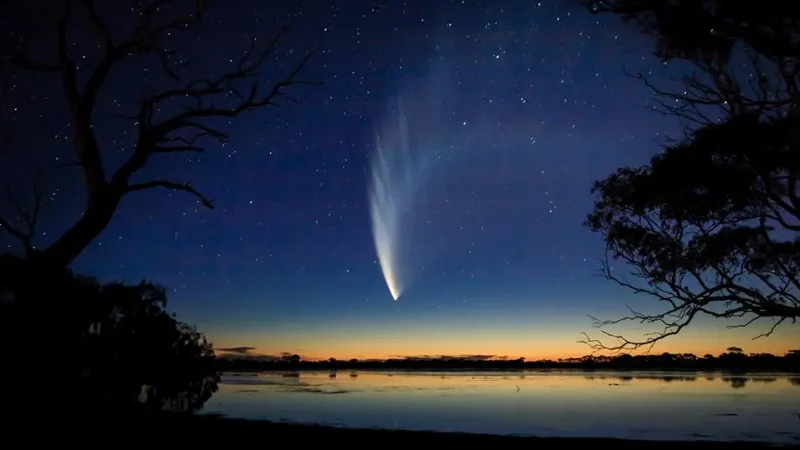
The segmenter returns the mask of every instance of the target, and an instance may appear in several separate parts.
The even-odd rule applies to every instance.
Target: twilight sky
[[[220,74],[255,35],[268,37],[278,22],[291,18],[295,26],[275,56],[296,59],[309,49],[318,49],[307,76],[325,82],[322,87],[302,87],[293,92],[299,103],[258,111],[221,126],[232,135],[228,145],[209,144],[207,154],[159,158],[145,171],[192,183],[215,201],[215,210],[203,209],[190,195],[152,191],[128,195],[102,237],[73,264],[76,270],[107,280],[156,280],[171,289],[170,304],[182,319],[198,325],[218,347],[253,347],[262,354],[298,353],[307,358],[367,358],[393,355],[484,354],[534,358],[584,355],[589,350],[575,341],[592,326],[586,315],[613,317],[624,311],[624,303],[651,305],[594,274],[603,249],[601,239],[581,226],[591,207],[590,184],[622,165],[644,164],[665,134],[680,130],[674,120],[649,111],[650,92],[623,74],[623,68],[663,74],[663,68],[649,53],[652,43],[611,17],[595,17],[566,1],[364,1],[274,2],[241,0],[218,3],[205,25],[172,36],[194,75]],[[16,144],[23,141],[59,194],[43,219],[41,246],[76,219],[82,201],[79,174],[73,169],[48,169],[72,152],[67,121],[57,79],[47,75],[16,74],[4,106]],[[377,134],[386,153],[405,148],[410,154],[391,168],[392,186],[404,205],[394,259],[406,282],[402,297],[394,302],[384,279],[372,238],[368,194]],[[157,66],[140,59],[120,66],[104,90],[95,125],[110,166],[116,167],[131,149],[133,123],[107,113],[131,113],[148,84],[162,81]],[[656,347],[658,351],[720,352],[732,344],[750,351],[782,352],[797,345],[796,328],[785,327],[768,340],[749,341],[759,330],[733,331],[701,322],[693,329]],[[89,66],[95,62],[94,35],[78,33],[72,51]],[[126,29],[126,11],[103,10],[116,30]],[[14,164],[15,185],[29,178]]]

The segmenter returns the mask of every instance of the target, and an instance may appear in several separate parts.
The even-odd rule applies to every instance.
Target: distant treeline
[[[765,353],[753,354],[746,354],[736,349],[717,356],[707,355],[700,357],[689,353],[678,354],[664,353],[656,355],[635,355],[623,354],[615,356],[600,356],[590,355],[578,358],[550,360],[527,361],[523,358],[513,359],[486,359],[446,357],[389,359],[385,360],[338,360],[334,358],[320,361],[304,361],[297,355],[286,355],[281,358],[270,358],[224,356],[217,359],[220,371],[318,370],[362,369],[367,370],[479,370],[560,369],[663,370],[685,370],[776,371],[800,372],[800,350],[793,350],[782,356]]]

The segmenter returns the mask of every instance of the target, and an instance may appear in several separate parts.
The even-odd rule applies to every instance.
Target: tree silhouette
[[[755,4],[733,0],[694,1],[690,0],[579,0],[594,14],[610,13],[618,15],[625,23],[635,23],[641,32],[655,39],[654,55],[666,63],[676,61],[688,64],[688,73],[676,79],[681,87],[673,89],[662,89],[640,72],[633,75],[652,90],[659,111],[696,124],[705,125],[716,122],[720,115],[740,114],[755,111],[770,116],[798,108],[798,56],[800,49],[796,34],[800,28],[800,5],[778,0],[765,0]]]
[[[6,404],[21,411],[62,402],[82,411],[100,410],[165,409],[192,411],[198,410],[216,389],[218,380],[213,349],[200,332],[176,319],[166,311],[166,294],[162,287],[145,281],[133,286],[116,283],[102,284],[92,278],[77,275],[68,270],[62,270],[57,278],[51,271],[46,279],[36,279],[40,272],[30,269],[34,265],[29,259],[0,254],[0,339],[17,344],[6,347],[4,357],[12,365],[0,372],[0,383]]]
[[[301,359],[300,355],[285,353],[287,354],[283,354],[281,358],[284,362],[295,365],[300,363]]]
[[[610,345],[587,335],[583,342],[596,349],[632,349],[652,346],[657,341],[680,332],[699,315],[738,320],[731,327],[745,327],[760,319],[772,320],[772,325],[756,337],[769,336],[779,324],[800,318],[800,141],[800,41],[800,5],[772,1],[760,2],[757,9],[744,2],[726,1],[585,1],[593,12],[612,12],[638,24],[644,32],[656,37],[656,55],[666,61],[679,60],[693,68],[693,73],[680,79],[682,87],[673,92],[662,90],[641,74],[634,75],[653,90],[660,111],[686,119],[686,136],[667,145],[647,164],[637,168],[622,168],[594,185],[595,205],[586,222],[590,229],[603,235],[608,249],[602,272],[609,279],[637,293],[649,295],[659,300],[664,307],[659,313],[635,312],[615,320],[593,320],[601,328],[628,320],[659,327],[654,333],[635,340],[600,329],[616,341]],[[749,71],[742,76],[741,61],[749,62]],[[620,273],[630,268],[630,278]]]
[[[177,320],[165,310],[167,300],[164,288],[148,282],[131,286],[115,283],[100,286],[100,293],[104,301],[100,320],[93,322],[83,341],[83,358],[88,375],[83,380],[88,391],[94,391],[96,400],[113,408],[143,406],[154,410],[169,409],[191,412],[199,409],[217,389],[219,376],[214,367],[215,359],[212,347],[196,329]]]
[[[23,2],[5,0],[0,5],[3,16],[14,17],[20,26],[6,30],[11,38],[0,41],[0,62],[13,69],[52,75],[54,83],[60,84],[66,101],[76,160],[71,166],[78,167],[83,174],[86,204],[80,218],[47,248],[36,250],[32,242],[33,232],[13,222],[10,217],[0,217],[0,228],[20,240],[26,254],[37,257],[43,267],[64,268],[84,250],[109,223],[123,198],[130,193],[152,189],[181,191],[193,196],[205,207],[212,208],[213,202],[189,183],[166,179],[154,179],[134,183],[134,177],[153,159],[165,154],[203,152],[209,139],[224,142],[229,136],[210,122],[216,119],[233,119],[245,113],[279,104],[282,99],[294,100],[286,90],[299,85],[319,84],[300,77],[312,53],[301,55],[296,62],[284,61],[285,72],[277,76],[265,76],[266,69],[285,33],[283,28],[267,41],[254,39],[228,72],[206,78],[193,78],[186,73],[185,64],[167,44],[168,36],[196,25],[208,14],[207,1],[157,0],[132,2],[132,13],[137,22],[130,30],[114,30],[102,17],[95,0],[62,0],[54,16],[51,9],[37,10]],[[170,82],[163,89],[143,95],[136,113],[127,117],[136,127],[136,141],[126,160],[110,174],[104,158],[111,151],[110,144],[98,141],[93,118],[103,86],[123,64],[142,56],[150,56]],[[98,63],[93,67],[79,69],[71,52],[71,36],[81,29],[93,29],[97,38]],[[35,225],[28,214],[21,214],[26,225]],[[176,17],[164,17],[184,7]],[[41,42],[54,44],[46,48]]]

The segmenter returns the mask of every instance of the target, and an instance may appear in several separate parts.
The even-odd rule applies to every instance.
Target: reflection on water
[[[754,440],[781,443],[800,443],[800,378],[784,374],[736,376],[708,373],[675,374],[651,372],[521,372],[359,372],[357,376],[332,377],[326,372],[284,375],[279,373],[225,374],[219,391],[207,404],[205,412],[237,417],[358,427],[575,437],[609,437],[647,439],[669,439]]]

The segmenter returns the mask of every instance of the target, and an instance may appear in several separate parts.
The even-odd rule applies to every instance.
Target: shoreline
[[[615,371],[624,372],[633,371],[761,373],[766,372],[800,373],[800,349],[782,355],[762,354],[725,353],[717,356],[707,355],[701,357],[691,354],[628,355],[604,356],[587,355],[580,358],[570,358],[563,360],[544,360],[528,361],[523,358],[513,359],[476,359],[455,357],[405,358],[392,358],[384,360],[337,360],[333,358],[326,360],[313,359],[305,360],[298,355],[285,356],[280,359],[221,353],[217,359],[217,369],[224,372],[241,371],[358,370],[451,371],[517,371],[521,370],[562,371]]]
[[[694,440],[672,440],[668,441],[578,437],[546,437],[484,434],[456,432],[422,431],[347,428],[324,425],[276,422],[262,420],[230,418],[211,414],[205,415],[183,416],[161,415],[157,417],[140,417],[121,422],[147,432],[138,431],[137,438],[158,437],[162,439],[178,438],[183,443],[195,439],[199,442],[213,439],[221,435],[227,444],[250,443],[258,436],[266,436],[271,440],[287,438],[299,443],[303,440],[318,440],[327,444],[372,444],[376,443],[446,445],[526,445],[540,449],[559,448],[576,444],[582,446],[612,446],[615,450],[648,448],[648,450],[673,449],[680,445],[681,450],[795,448],[799,445],[741,441],[729,442]]]

